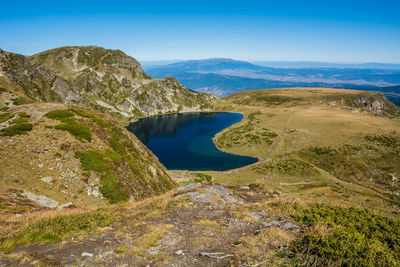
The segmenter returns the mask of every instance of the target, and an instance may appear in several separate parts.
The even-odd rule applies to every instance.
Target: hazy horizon
[[[229,58],[248,61],[299,61],[353,63],[376,62],[400,64],[400,17],[398,13],[400,9],[400,2],[385,0],[362,0],[346,1],[342,0],[320,1],[315,0],[299,1],[290,0],[280,1],[269,1],[251,0],[245,2],[235,0],[205,1],[160,0],[138,1],[60,1],[56,2],[40,0],[34,2],[17,0],[2,3],[3,14],[0,18],[1,35],[0,46],[3,50],[29,55],[60,46],[83,45],[94,45],[112,49],[119,49],[141,61],[178,59]]]

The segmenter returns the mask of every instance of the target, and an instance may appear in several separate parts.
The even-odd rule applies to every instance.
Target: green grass
[[[79,140],[81,141],[86,140],[91,143],[92,138],[92,134],[91,130],[89,126],[85,124],[81,124],[74,121],[70,121],[70,122],[57,125],[53,128],[67,131]]]
[[[74,113],[69,110],[53,110],[55,111],[51,111],[45,114],[44,116],[48,118],[60,120],[67,118],[70,118],[74,116]]]
[[[205,181],[210,182],[212,181],[212,176],[207,174],[199,173],[196,174],[195,182],[201,182]]]
[[[92,138],[92,134],[91,129],[88,125],[76,122],[76,120],[72,117],[74,117],[74,113],[70,110],[55,110],[45,114],[46,117],[59,120],[62,123],[53,127],[56,129],[63,130],[68,132],[79,140],[82,141],[86,140],[91,143]]]
[[[1,130],[0,131],[1,135],[4,136],[9,136],[22,135],[32,130],[33,126],[32,124],[28,123],[19,123],[21,124],[12,125],[8,127]]]
[[[70,110],[79,116],[89,118],[94,122],[98,124],[102,129],[107,128],[111,126],[110,124],[102,119],[78,109],[75,108]]]
[[[29,122],[30,118],[30,116],[24,112],[20,112],[16,113],[17,116],[18,117],[12,120],[12,124],[19,124]]]
[[[2,113],[4,114],[0,114],[0,123],[6,122],[7,121],[15,115],[11,113]]]
[[[58,243],[68,237],[71,237],[87,233],[92,232],[99,227],[107,226],[116,221],[119,216],[120,215],[101,209],[87,213],[56,217],[51,219],[43,219],[9,236],[0,238],[0,249],[7,253],[13,251],[18,244],[36,243],[41,244]]]
[[[22,97],[17,97],[19,98],[15,98],[11,99],[14,105],[21,105],[26,104],[31,102],[27,99]]]
[[[355,208],[350,208],[336,207],[321,205],[315,205],[310,207],[303,209],[295,216],[297,220],[302,223],[310,229],[314,226],[319,225],[323,225],[326,229],[325,231],[309,230],[297,241],[292,245],[291,250],[296,256],[298,263],[306,261],[314,256],[316,260],[315,266],[400,266],[400,222],[395,220],[373,214],[368,211]]]
[[[310,176],[315,176],[320,173],[315,169],[308,163],[297,159],[283,159],[279,160],[265,163],[261,163],[251,168],[253,170],[259,173],[264,174],[270,172],[276,172],[284,175],[295,176],[303,176],[301,177]]]
[[[175,183],[171,182],[162,172],[156,179],[150,173],[147,165],[148,159],[145,163],[142,157],[133,143],[118,127],[107,127],[109,146],[113,149],[106,149],[101,152],[93,150],[79,151],[75,152],[75,157],[79,159],[81,163],[82,170],[90,175],[91,170],[97,172],[101,178],[100,180],[101,184],[100,190],[104,196],[108,199],[110,203],[115,203],[128,200],[130,194],[128,193],[134,187],[140,187],[140,190],[134,189],[135,198],[140,198],[162,192],[173,187]],[[71,119],[67,117],[65,120]]]
[[[366,136],[363,138],[367,141],[372,142],[385,147],[390,148],[400,148],[400,136],[395,133],[391,134],[393,135],[380,135]]]
[[[365,143],[359,146],[349,145],[347,144],[335,147],[323,147],[313,146],[300,151],[300,157],[324,170],[329,172],[338,178],[348,182],[351,182],[371,187],[372,182],[375,190],[379,188],[386,190],[390,190],[394,191],[398,189],[400,185],[398,180],[394,179],[393,175],[400,173],[400,135],[382,135],[378,136],[364,136]]]
[[[100,180],[101,184],[100,191],[111,203],[115,203],[128,200],[129,199],[129,195],[120,182],[115,171],[116,167],[115,165],[123,158],[119,154],[111,150],[105,150],[104,152],[100,152],[93,150],[87,150],[85,151],[77,151],[74,156],[80,159],[81,165],[83,170],[88,171],[95,171],[101,173],[101,178]]]
[[[119,203],[117,202],[127,201],[129,198],[129,194],[122,186],[115,173],[111,172],[107,172],[106,174],[101,177],[101,181],[102,187],[101,185],[100,190],[103,195],[104,196],[110,200],[110,203]]]
[[[84,151],[78,151],[75,153],[75,157],[79,159],[80,159],[81,165],[83,170],[87,171],[91,171],[91,170],[99,172],[102,172],[109,171],[113,166],[112,162],[102,153],[94,150],[88,150]]]
[[[8,92],[8,90],[2,87],[0,87],[0,93],[7,92]]]

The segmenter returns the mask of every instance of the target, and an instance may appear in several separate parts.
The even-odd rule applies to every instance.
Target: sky
[[[93,1],[42,1],[0,0],[0,48],[7,51],[29,55],[60,46],[81,45],[94,45],[112,49],[119,49],[141,61],[176,59],[197,59],[221,57],[253,61],[313,61],[351,63],[378,62],[385,63],[400,63],[400,0],[271,0],[219,1],[175,0],[167,1],[157,0],[105,1],[101,0]]]

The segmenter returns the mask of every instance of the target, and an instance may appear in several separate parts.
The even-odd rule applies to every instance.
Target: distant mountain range
[[[238,91],[270,88],[308,86],[313,87],[326,87],[352,89],[380,91],[384,93],[393,103],[400,104],[400,91],[397,85],[400,85],[400,65],[392,64],[370,63],[355,65],[347,65],[343,67],[339,64],[330,63],[330,67],[293,67],[289,68],[279,67],[269,67],[253,64],[249,62],[222,58],[215,58],[211,59],[182,61],[166,65],[156,66],[145,68],[152,77],[157,78],[172,76],[176,78],[186,87],[196,91],[211,93],[219,97],[225,96]],[[309,62],[307,66],[322,64],[327,63]],[[303,63],[299,62],[298,66],[302,66]],[[399,69],[395,69],[397,65]]]
[[[400,70],[400,64],[384,63],[379,63],[373,62],[356,64],[358,63],[335,63],[323,62],[301,61],[252,61],[251,63],[258,65],[267,67],[280,68],[347,68],[370,69],[395,69]],[[174,61],[169,63],[175,63]]]

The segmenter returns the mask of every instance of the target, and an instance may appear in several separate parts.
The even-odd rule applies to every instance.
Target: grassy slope
[[[376,212],[399,218],[400,201],[398,197],[399,181],[397,176],[400,172],[400,167],[397,163],[399,159],[400,122],[398,118],[379,115],[356,106],[350,107],[348,100],[369,92],[319,88],[298,88],[296,89],[258,90],[234,94],[224,99],[217,109],[242,112],[247,116],[243,121],[218,134],[215,139],[217,146],[224,151],[259,157],[261,161],[255,165],[242,168],[234,172],[208,172],[218,181],[227,183],[231,182],[245,184],[262,181],[275,189],[311,202],[321,202],[338,205],[365,207]],[[393,143],[384,144],[380,138],[387,139]],[[329,148],[334,151],[329,155]]]
[[[60,104],[41,104],[25,105],[14,107],[5,112],[0,112],[1,117],[5,117],[7,125],[2,126],[0,139],[2,143],[0,154],[1,165],[8,167],[0,169],[0,184],[2,188],[21,192],[26,191],[39,195],[45,195],[55,200],[60,204],[70,201],[79,206],[98,206],[110,202],[126,201],[131,197],[136,200],[163,192],[175,185],[165,172],[163,166],[157,161],[152,153],[146,148],[131,134],[117,124],[109,117],[102,114],[87,110],[74,108]],[[28,124],[33,127],[22,132],[15,132],[15,126]],[[39,180],[44,177],[51,177],[55,180],[51,185]],[[98,190],[106,197],[100,199],[89,193]]]
[[[376,114],[351,104],[351,100],[365,92],[323,89],[297,89],[247,92],[232,95],[220,103],[219,109],[244,113],[246,117],[242,122],[227,129],[215,137],[215,144],[225,151],[260,157],[260,162],[234,171],[218,172],[206,172],[215,181],[244,185],[255,183],[263,189],[248,192],[247,198],[256,198],[242,206],[229,205],[221,210],[216,206],[208,207],[191,201],[174,193],[132,204],[111,206],[104,210],[70,210],[65,213],[40,214],[27,213],[35,219],[22,222],[3,237],[1,244],[4,251],[12,249],[16,244],[31,242],[46,244],[68,239],[66,247],[74,243],[68,238],[78,235],[84,244],[90,244],[90,239],[84,234],[97,232],[94,238],[101,238],[105,230],[107,238],[116,238],[117,242],[111,247],[116,254],[109,258],[98,257],[95,261],[106,263],[111,259],[120,263],[133,262],[139,265],[146,262],[161,263],[180,262],[184,257],[175,255],[177,248],[184,248],[185,254],[200,260],[204,264],[239,264],[244,262],[251,264],[262,262],[272,265],[302,264],[326,266],[335,266],[339,264],[378,265],[399,265],[399,202],[395,195],[399,185],[392,175],[388,181],[386,175],[399,173],[397,162],[400,119]],[[268,215],[267,221],[273,218],[290,218],[303,226],[303,231],[292,232],[273,227],[263,229],[255,234],[252,226],[255,222],[249,211],[259,212],[264,210]],[[91,160],[80,163],[72,152],[70,158],[85,171],[98,172],[98,177],[104,174],[111,163],[91,165]],[[223,251],[234,256],[223,261],[206,261],[197,255],[202,251]],[[169,172],[182,180],[210,180],[209,176],[186,172]],[[55,119],[43,118],[47,125],[56,125],[69,122],[70,115],[59,115]],[[251,227],[247,231],[242,225],[243,236],[235,241],[238,229],[230,226],[231,221]],[[30,262],[36,259],[31,256],[16,253],[9,258]],[[69,135],[75,141],[80,151],[86,142]],[[92,145],[97,143],[98,133],[92,130]],[[111,149],[119,154],[120,146],[109,143]],[[234,186],[234,194],[242,197],[243,191]],[[74,119],[78,121],[89,119],[75,114]],[[118,159],[116,154],[108,154],[109,160]],[[94,157],[102,163],[104,154]],[[172,238],[178,239],[178,243],[168,242]],[[185,222],[186,215],[191,219]],[[29,110],[20,110],[30,114]],[[330,206],[316,205],[324,203]]]

